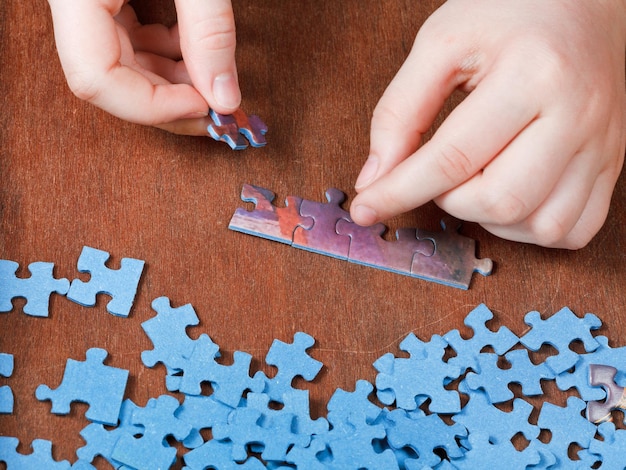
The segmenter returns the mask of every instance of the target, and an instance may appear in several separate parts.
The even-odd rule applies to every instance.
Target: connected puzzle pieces
[[[14,398],[13,393],[10,387],[7,385],[5,386],[0,386],[0,414],[9,414],[13,412],[14,402]],[[9,377],[12,375],[14,367],[14,356],[7,353],[0,353],[0,376]]]
[[[479,259],[475,258],[476,242],[457,233],[461,223],[449,217],[441,222],[445,232],[437,233],[405,228],[396,231],[396,240],[390,242],[382,237],[387,228],[382,224],[366,227],[355,224],[341,205],[345,200],[345,194],[338,189],[332,188],[326,191],[327,204],[289,196],[284,207],[274,205],[275,194],[265,188],[244,184],[241,195],[242,201],[255,203],[255,210],[249,211],[238,207],[229,224],[229,229],[287,244],[294,247],[368,266],[464,289],[468,289],[473,272],[478,272],[486,276],[491,273],[493,264],[490,259]]]
[[[248,143],[254,147],[261,147],[266,145],[265,135],[268,129],[264,122],[256,115],[247,115],[240,108],[231,115],[222,115],[210,109],[210,115],[213,121],[206,129],[214,140],[225,142],[234,150],[241,150],[247,148]]]

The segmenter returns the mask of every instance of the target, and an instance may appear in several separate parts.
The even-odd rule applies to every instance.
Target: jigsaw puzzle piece
[[[473,432],[469,436],[470,449],[459,459],[451,459],[454,468],[461,470],[469,469],[473,470],[481,468],[488,469],[502,468],[505,464],[507,469],[514,470],[525,470],[541,462],[541,456],[536,449],[527,448],[522,451],[518,451],[510,441],[503,441],[497,444],[490,441],[489,436],[486,432]]]
[[[276,339],[273,342],[266,356],[265,361],[268,365],[274,366],[278,368],[278,372],[272,378],[268,378],[264,373],[259,372],[258,377],[265,382],[265,387],[264,392],[274,401],[281,403],[283,399],[283,395],[293,390],[292,383],[295,377],[299,376],[307,381],[311,381],[317,376],[323,365],[321,362],[314,359],[307,353],[307,349],[311,348],[316,341],[309,335],[302,332],[297,332],[294,336],[293,343],[289,344]]]
[[[184,455],[185,464],[188,465],[182,470],[204,470],[208,468],[213,468],[221,470],[265,470],[267,467],[259,460],[255,457],[251,457],[240,464],[232,459],[233,443],[226,441],[219,441],[214,439],[207,442],[200,447],[191,451]]]
[[[376,378],[377,396],[385,405],[391,405],[395,399],[396,406],[409,411],[417,409],[418,404],[417,399],[424,397],[430,398],[429,410],[433,413],[456,413],[460,411],[460,398],[457,391],[445,389],[445,385],[460,376],[460,368],[446,363],[443,359],[447,343],[441,336],[433,335],[429,343],[424,343],[411,333],[400,345],[401,349],[409,352],[410,358],[396,358],[389,353],[381,357],[373,365],[379,373]]]
[[[213,428],[216,424],[227,423],[228,417],[233,408],[216,400],[212,396],[198,395],[186,395],[183,403],[175,414],[177,418],[189,424],[192,429],[189,436],[183,441],[185,447],[194,449],[204,444],[204,440],[200,434],[200,430]]]
[[[346,219],[339,219],[336,226],[336,232],[340,235],[350,236],[350,244],[348,256],[348,260],[355,263],[406,275],[410,275],[413,259],[416,253],[425,256],[432,256],[435,250],[434,243],[430,240],[417,240],[416,229],[399,229],[396,233],[396,241],[387,241],[382,236],[387,229],[385,225],[381,224],[366,227],[358,225]]]
[[[302,249],[341,259],[348,259],[350,244],[350,237],[338,234],[336,230],[337,224],[340,219],[351,220],[348,212],[341,207],[346,197],[343,192],[335,188],[331,188],[326,191],[327,204],[308,200],[303,200],[300,207],[300,214],[304,217],[309,217],[313,219],[313,225],[309,230],[299,226],[294,233],[292,246]]]
[[[294,232],[298,226],[308,229],[313,227],[313,219],[309,217],[304,217],[300,215],[302,199],[297,197],[290,196],[286,198],[286,207],[278,207],[272,204],[275,194],[267,189],[247,184],[243,185],[241,199],[246,202],[251,202],[255,204],[255,210],[249,211],[242,208],[237,209],[229,224],[229,229],[291,245],[293,241]]]
[[[565,307],[545,320],[541,318],[540,312],[535,311],[527,313],[523,321],[532,328],[520,338],[520,342],[531,351],[538,351],[543,344],[550,344],[558,350],[558,354],[548,357],[545,362],[557,375],[574,366],[581,357],[569,348],[570,344],[575,341],[581,341],[587,352],[596,350],[599,345],[598,341],[592,336],[591,331],[600,328],[602,323],[598,317],[590,313],[581,318],[575,315],[569,308]]]
[[[141,352],[142,362],[148,367],[153,367],[159,362],[163,363],[170,372],[178,370],[183,367],[187,357],[191,355],[195,346],[194,341],[187,336],[186,327],[198,325],[199,321],[197,314],[191,305],[187,304],[173,309],[170,300],[166,297],[159,297],[152,302],[152,308],[157,312],[156,316],[143,322],[141,326],[154,345],[154,349]]]
[[[474,271],[486,276],[491,274],[493,266],[492,260],[488,258],[479,259],[475,258],[476,250],[476,240],[458,234],[462,222],[448,216],[440,222],[444,232],[430,232],[418,229],[417,236],[419,240],[431,240],[434,244],[434,254],[429,257],[414,255],[411,272],[414,277],[441,283],[453,287],[468,289]]]
[[[70,410],[70,404],[75,401],[89,404],[89,408],[85,414],[86,418],[93,422],[116,426],[122,404],[129,373],[128,371],[104,365],[103,363],[108,354],[106,350],[97,348],[87,350],[85,362],[68,359],[61,385],[55,390],[51,390],[47,385],[40,385],[36,390],[36,396],[38,400],[43,401],[48,400],[52,401],[52,414],[68,414]]]
[[[436,414],[427,415],[420,410],[409,412],[400,409],[396,409],[386,413],[383,422],[385,426],[387,439],[392,449],[398,449],[411,448],[419,457],[413,461],[413,465],[419,464],[419,468],[434,467],[440,463],[442,459],[435,451],[443,449],[449,458],[461,458],[464,453],[457,442],[467,436],[467,430],[463,425],[459,424],[448,425]]]
[[[137,470],[168,469],[176,460],[176,449],[167,443],[166,438],[172,435],[177,441],[182,441],[188,436],[192,429],[188,423],[176,418],[175,413],[181,404],[175,397],[168,395],[163,395],[157,398],[151,398],[145,408],[138,408],[133,411],[131,420],[133,424],[143,427],[143,435],[136,437],[128,432],[122,435],[116,443],[111,455],[112,459]]]
[[[9,414],[13,412],[14,404],[14,396],[11,388],[8,385],[0,387],[0,414]],[[7,353],[0,353],[0,376],[9,377],[13,374],[14,364],[14,356]]]
[[[83,429],[80,433],[81,437],[85,440],[86,445],[76,450],[77,455],[81,461],[92,462],[96,456],[101,456],[106,460],[116,469],[122,468],[123,464],[114,460],[112,456],[115,445],[120,438],[125,435],[138,435],[143,433],[144,427],[132,424],[132,414],[140,408],[129,399],[125,399],[122,405],[117,426],[109,430],[103,424],[92,423]]]
[[[49,297],[54,293],[65,295],[70,287],[70,282],[66,278],[56,279],[53,274],[54,263],[38,262],[31,263],[28,267],[31,276],[27,278],[19,278],[16,274],[20,264],[13,261],[5,260],[0,260],[0,312],[9,312],[13,309],[12,298],[26,298],[26,303],[23,308],[24,313],[38,317],[49,317]]]
[[[240,108],[230,115],[222,115],[210,109],[210,115],[214,122],[207,127],[207,130],[214,140],[225,142],[234,150],[241,150],[247,148],[248,142],[254,147],[261,147],[266,145],[265,135],[268,129],[264,122],[256,115],[247,116]]]
[[[92,276],[88,282],[77,279],[73,280],[67,293],[67,298],[81,305],[88,307],[95,307],[97,294],[103,293],[112,297],[107,306],[107,311],[112,314],[124,317],[128,316],[132,307],[144,266],[144,261],[131,258],[122,258],[120,269],[116,270],[109,269],[105,264],[111,256],[107,252],[85,246],[82,251],[77,264],[78,271],[82,273],[88,273]]]
[[[16,451],[19,444],[19,439],[12,437],[0,436],[0,463],[5,462],[7,470],[39,470],[43,469],[50,470],[68,470],[72,467],[69,462],[65,460],[61,461],[55,461],[52,456],[52,443],[46,440],[38,439],[33,440],[31,445],[33,450],[32,454],[21,454]]]
[[[329,421],[335,425],[342,422],[347,422],[351,413],[355,411],[361,414],[365,417],[367,424],[374,424],[384,410],[368,399],[374,388],[372,384],[364,380],[357,380],[355,390],[351,393],[340,388],[336,389],[327,404],[328,416]]]
[[[626,388],[622,387],[615,383],[615,377],[617,373],[617,369],[611,366],[596,364],[589,365],[589,382],[591,386],[602,387],[606,393],[606,399],[603,401],[591,401],[587,403],[587,408],[586,415],[588,420],[597,424],[607,421],[612,421],[611,411],[619,409],[626,413]]]
[[[602,469],[622,469],[626,468],[626,464],[624,460],[626,453],[626,430],[622,429],[616,429],[614,424],[609,422],[604,422],[599,425],[598,432],[602,439],[595,439],[591,441],[588,451],[592,456],[597,456],[602,463],[599,468]]]
[[[489,345],[498,355],[502,355],[518,343],[519,338],[506,327],[502,326],[496,331],[490,330],[486,325],[487,322],[493,319],[493,314],[489,308],[484,304],[480,304],[467,315],[464,320],[464,324],[472,329],[473,333],[472,337],[467,339],[463,338],[457,329],[452,330],[444,335],[444,339],[452,348],[456,352],[456,356],[452,357],[448,360],[449,364],[460,367],[463,374],[469,367],[475,371],[479,371],[479,366],[477,362],[477,358],[482,350]]]
[[[514,383],[520,384],[525,396],[535,396],[543,394],[540,381],[554,379],[554,373],[545,363],[533,364],[530,360],[527,349],[519,349],[511,351],[504,356],[510,364],[509,368],[503,369],[498,366],[499,355],[490,353],[483,353],[478,356],[479,373],[468,372],[464,381],[471,390],[483,389],[492,404],[505,402],[513,398],[515,394],[508,388],[509,384]]]

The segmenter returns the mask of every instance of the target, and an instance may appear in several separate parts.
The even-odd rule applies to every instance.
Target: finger
[[[207,129],[210,124],[213,124],[213,120],[209,117],[202,117],[204,118],[188,119],[184,119],[155,126],[159,128],[175,134],[195,136],[209,136]]]
[[[518,134],[539,114],[539,106],[530,99],[521,85],[517,93],[511,93],[511,84],[518,85],[516,78],[499,74],[492,74],[481,82],[476,88],[446,119],[431,139],[416,152],[366,188],[354,198],[351,214],[355,222],[364,225],[370,225],[419,206],[445,193],[471,178],[489,163]]]
[[[137,53],[135,56],[135,60],[143,69],[163,78],[164,82],[173,83],[183,83],[191,85],[192,83],[185,65],[183,61],[176,61],[162,56],[149,53]]]
[[[213,109],[219,113],[230,114],[239,107],[241,99],[235,61],[235,52],[236,40],[234,16],[230,0],[176,0],[181,48],[193,84]]]
[[[169,28],[161,24],[156,24],[142,25],[138,20],[133,8],[128,5],[124,5],[120,11],[120,13],[115,16],[115,20],[123,26],[128,32],[132,45],[136,51],[149,52],[176,60],[182,59],[182,54],[180,48],[180,42],[178,32],[178,26],[175,25]]]
[[[571,136],[571,127],[563,124],[568,121],[564,115],[537,118],[528,126],[495,158],[482,170],[469,180],[437,198],[436,203],[448,213],[463,220],[487,224],[512,225],[524,220],[540,206],[556,185],[570,160],[579,150],[580,142]]]
[[[68,83],[76,95],[123,119],[133,122],[151,125],[180,119],[186,116],[205,116],[208,105],[199,93],[188,85],[155,85],[146,77],[129,67],[120,64],[122,52],[118,28],[122,28],[112,19],[121,6],[121,2],[113,0],[106,2],[70,2],[51,0],[50,4],[54,20],[55,36],[59,54]]]
[[[608,185],[609,173],[605,172],[601,173],[594,169],[593,160],[588,150],[578,154],[569,166],[553,190],[541,206],[526,219],[517,224],[507,225],[482,224],[484,228],[498,236],[511,240],[556,248],[573,248],[573,242],[584,238],[581,231],[574,235],[573,231],[592,200],[592,207],[598,210],[598,214],[594,215],[587,211],[586,220],[595,222],[591,231],[598,232],[596,226],[599,220],[603,221],[606,216],[614,183]],[[598,185],[603,184],[604,188]]]

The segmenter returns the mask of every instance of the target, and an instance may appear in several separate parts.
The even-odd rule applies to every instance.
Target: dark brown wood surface
[[[127,395],[141,405],[164,392],[164,368],[146,369],[139,354],[152,346],[139,325],[155,314],[149,306],[154,298],[167,295],[175,306],[192,303],[202,322],[188,332],[193,337],[206,332],[220,346],[227,363],[236,349],[254,354],[253,368],[273,372],[262,362],[274,337],[291,343],[294,332],[305,331],[318,340],[311,354],[326,365],[313,384],[298,384],[311,390],[314,416],[324,415],[325,405],[335,388],[353,389],[356,379],[374,380],[376,372],[371,363],[386,352],[398,353],[398,344],[410,331],[424,339],[457,328],[470,335],[462,320],[474,306],[484,302],[496,313],[492,326],[506,325],[519,335],[525,331],[524,314],[534,309],[546,316],[567,305],[580,315],[590,311],[601,317],[613,345],[625,344],[624,304],[626,181],[620,178],[607,224],[587,248],[574,252],[545,249],[501,240],[470,223],[461,232],[479,241],[479,256],[493,258],[496,267],[491,277],[476,275],[468,292],[360,266],[229,231],[228,221],[241,202],[238,195],[244,182],[274,190],[281,202],[288,194],[323,201],[325,188],[338,187],[354,197],[353,185],[368,151],[369,120],[375,104],[407,54],[419,27],[439,1],[234,1],[238,31],[238,59],[244,111],[260,115],[269,126],[268,147],[237,152],[208,138],[176,136],[159,130],[123,122],[75,98],[68,89],[56,55],[48,6],[43,0],[0,1],[0,95],[3,101],[0,116],[0,258],[20,262],[22,276],[27,276],[26,266],[33,261],[54,261],[56,277],[77,278],[76,261],[84,245],[111,252],[113,268],[123,256],[147,261],[132,315],[127,319],[112,316],[104,310],[108,298],[101,296],[96,308],[84,308],[59,296],[52,296],[50,318],[33,318],[22,313],[23,300],[14,300],[14,311],[0,314],[0,351],[15,354],[15,374],[0,384],[11,386],[16,398],[14,414],[0,417],[0,435],[19,436],[23,453],[35,437],[54,441],[55,458],[75,460],[74,450],[84,444],[78,433],[87,424],[84,405],[74,405],[70,417],[51,415],[49,402],[38,402],[33,393],[38,384],[59,385],[67,358],[83,359],[87,348],[100,347],[109,350],[109,364],[132,371]],[[438,231],[442,211],[430,204],[390,221],[391,229],[406,226]],[[142,20],[173,23],[175,13],[170,3],[146,1],[136,5]],[[552,401],[562,404],[564,395],[548,385],[545,392]],[[453,97],[438,123],[461,97]]]

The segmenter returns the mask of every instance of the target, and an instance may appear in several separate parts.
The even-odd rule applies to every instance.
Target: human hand
[[[606,218],[611,196],[624,161],[626,134],[625,55],[626,33],[626,3],[622,0],[583,1],[546,0],[448,0],[422,27],[409,56],[375,108],[372,119],[370,155],[355,185],[358,193],[350,207],[353,221],[367,226],[434,200],[441,208],[457,218],[480,223],[485,229],[503,238],[546,246],[574,249],[585,246],[600,229]],[[430,140],[419,147],[422,135],[430,128],[448,96],[457,88],[471,93],[449,114]]]
[[[238,109],[241,98],[235,63],[235,28],[231,0],[176,0],[178,24],[170,28],[160,25],[141,25],[127,0],[113,0],[69,2],[65,0],[49,0],[54,26],[56,44],[67,81],[75,95],[120,118],[136,123],[155,126],[180,134],[207,135],[208,115],[209,106],[220,113],[229,114]]]

